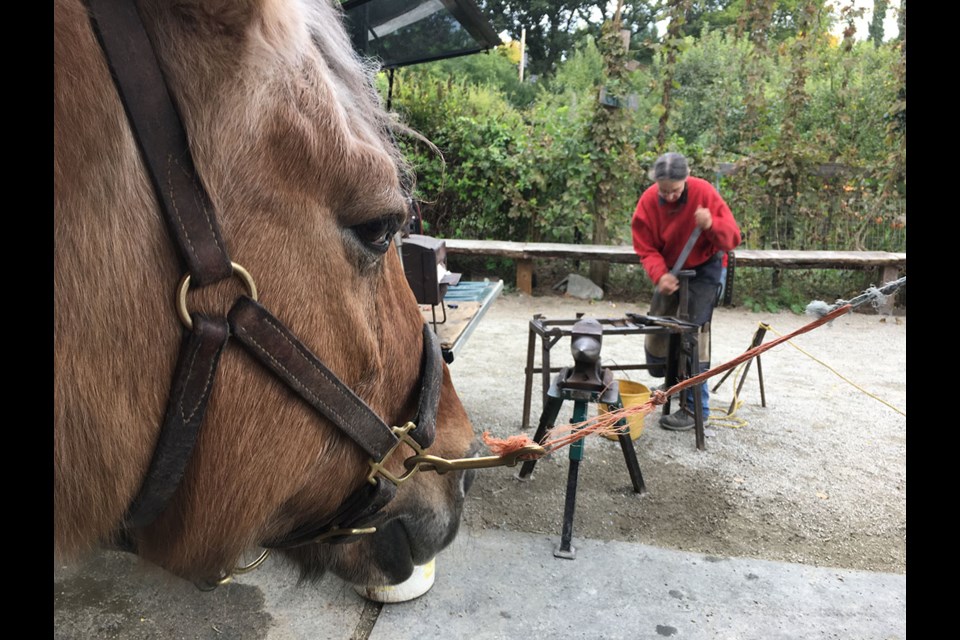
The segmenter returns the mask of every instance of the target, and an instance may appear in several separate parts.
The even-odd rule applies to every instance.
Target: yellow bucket
[[[621,400],[624,408],[645,405],[650,399],[650,389],[644,385],[630,380],[617,379]],[[638,413],[627,417],[630,439],[635,441],[641,434],[644,428],[644,421],[646,414]],[[600,413],[606,413],[612,410],[606,403],[599,403],[598,408]],[[611,440],[617,440],[617,435],[601,434]]]

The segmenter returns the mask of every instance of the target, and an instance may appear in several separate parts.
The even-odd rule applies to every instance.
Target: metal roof
[[[380,60],[383,69],[388,69],[479,52],[501,44],[501,40],[473,0],[346,0],[341,4],[347,16],[347,26],[356,49],[363,54]]]

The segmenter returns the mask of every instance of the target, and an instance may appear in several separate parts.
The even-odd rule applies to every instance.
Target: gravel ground
[[[766,406],[762,406],[756,365],[747,374],[737,410],[726,416],[736,386],[731,375],[712,396],[705,451],[696,450],[694,432],[669,432],[658,427],[659,409],[647,416],[643,433],[635,443],[648,494],[634,494],[618,442],[588,437],[580,470],[573,535],[608,540],[622,540],[723,556],[748,557],[889,573],[906,573],[906,316],[851,313],[767,351],[761,356]],[[551,319],[575,318],[578,311],[595,318],[616,318],[627,312],[646,313],[646,303],[592,302],[555,295],[529,296],[509,292],[495,302],[451,366],[454,381],[478,434],[486,430],[498,437],[533,432],[541,411],[539,379],[535,378],[530,430],[521,431],[525,363],[530,320],[537,312]],[[471,526],[560,535],[568,465],[566,454],[558,453],[539,461],[531,481],[519,482],[513,468],[481,471],[468,499],[464,520]],[[739,308],[720,308],[715,311],[713,327],[713,366],[729,361],[746,350],[761,321],[771,326],[766,342],[808,324],[813,318],[785,312],[756,314]],[[606,336],[601,350],[604,365],[642,363],[642,336]],[[550,351],[553,366],[570,366],[569,339],[562,340]],[[642,371],[615,372],[652,388],[660,383]],[[557,422],[569,422],[574,403],[566,401]]]

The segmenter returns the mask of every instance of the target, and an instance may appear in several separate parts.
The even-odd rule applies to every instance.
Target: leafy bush
[[[572,243],[591,242],[597,221],[609,227],[608,243],[630,244],[630,220],[637,197],[650,184],[644,173],[662,150],[678,150],[689,157],[694,174],[714,181],[734,212],[746,237],[744,248],[871,250],[906,251],[905,154],[905,59],[899,44],[855,44],[813,35],[784,37],[769,48],[760,48],[748,39],[704,28],[699,36],[676,43],[671,102],[662,103],[665,57],[623,73],[624,65],[606,53],[612,40],[585,38],[549,77],[541,77],[536,84],[520,83],[508,51],[458,58],[398,71],[392,106],[413,129],[435,144],[439,152],[412,136],[400,141],[416,169],[423,215],[434,236]],[[845,298],[877,283],[865,282],[863,273],[844,271],[773,271],[750,269],[739,272],[733,302],[757,308],[798,308],[815,298]],[[639,267],[613,264],[606,289],[628,296],[630,286],[645,296],[649,284]],[[597,104],[601,87],[621,105],[618,111]],[[660,116],[668,116],[664,149],[656,144]],[[477,269],[500,269],[512,280],[512,261],[500,261]]]

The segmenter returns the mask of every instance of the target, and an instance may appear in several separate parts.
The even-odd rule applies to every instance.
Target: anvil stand
[[[554,379],[549,389],[534,439],[538,443],[543,440],[548,430],[553,426],[565,400],[574,400],[574,406],[571,424],[578,424],[587,420],[588,403],[606,403],[613,411],[623,407],[618,385],[610,370],[597,367],[598,376],[580,375],[576,368],[563,368]],[[571,544],[579,469],[580,463],[583,459],[584,439],[580,439],[569,446],[569,463],[561,541],[554,553],[555,557],[575,559],[575,549]],[[625,418],[616,423],[622,430],[618,437],[635,493],[642,494],[647,492]],[[523,463],[517,477],[521,480],[527,480],[532,472],[537,460],[531,460]]]
[[[695,372],[694,365],[698,361],[699,327],[687,321],[689,300],[688,281],[696,273],[692,269],[677,273],[680,280],[678,318],[646,316],[630,313],[621,318],[599,319],[603,335],[636,335],[659,334],[668,336],[668,354],[665,381],[668,388],[685,379]],[[573,335],[570,325],[576,326],[583,318],[578,312],[576,319],[548,319],[537,313],[530,322],[526,364],[523,409],[521,428],[525,430],[530,429],[534,374],[541,374],[542,400],[544,408],[548,399],[547,392],[552,382],[550,374],[562,370],[550,365],[552,348],[564,337]],[[705,450],[704,418],[708,411],[708,407],[703,407],[700,393],[694,393],[693,399],[695,425],[694,429],[696,449]],[[612,371],[645,370],[652,368],[649,364],[621,364],[609,365]],[[537,336],[541,342],[541,367],[534,367]],[[687,396],[692,390],[686,389],[678,393],[680,410],[687,405]],[[672,397],[668,397],[660,414],[664,416],[671,414]]]

